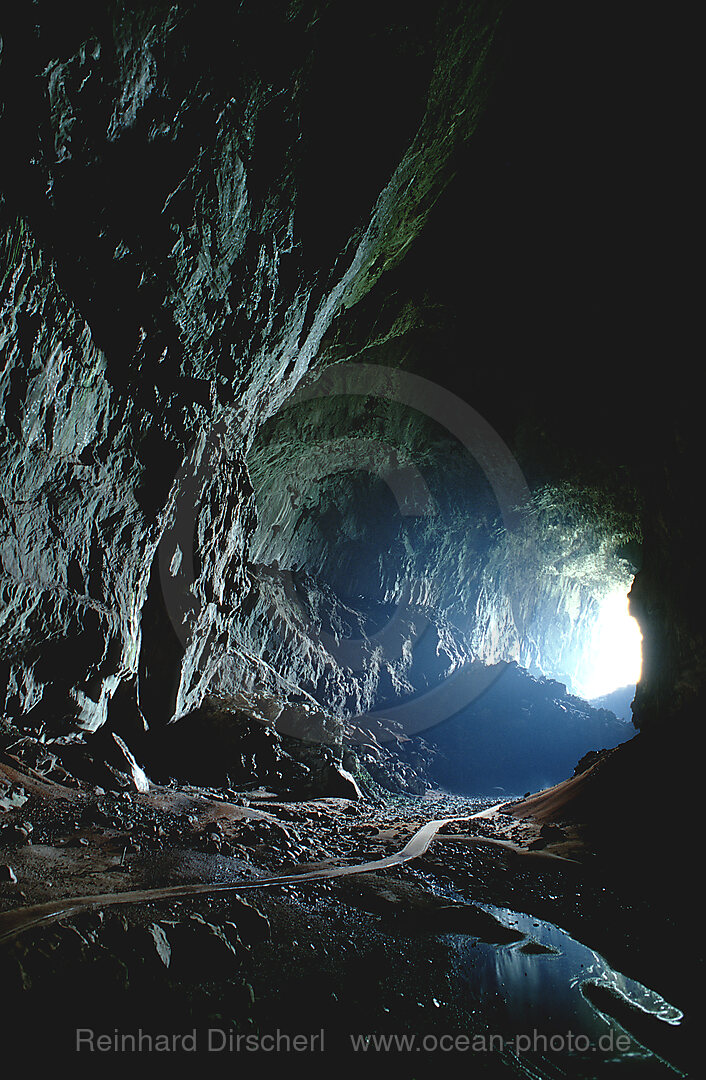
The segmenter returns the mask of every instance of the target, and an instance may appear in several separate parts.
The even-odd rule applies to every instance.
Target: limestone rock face
[[[704,693],[703,590],[694,555],[693,459],[697,440],[691,410],[635,376],[630,362],[641,277],[616,270],[635,239],[603,175],[620,175],[623,124],[610,95],[610,63],[597,101],[587,91],[605,28],[580,9],[572,36],[492,0],[431,4],[241,3],[154,2],[86,5],[70,20],[47,1],[32,5],[0,23],[0,693],[5,721],[69,740],[77,733],[117,732],[128,748],[219,699],[263,730],[273,724],[280,749],[302,768],[350,791],[342,743],[355,743],[373,770],[381,746],[414,737],[465,708],[506,663],[571,684],[586,655],[586,633],[607,590],[628,591],[645,638],[643,678],[635,699],[635,723],[648,727],[698,709]],[[574,41],[576,75],[554,57],[557,39]]]
[[[429,733],[437,752],[427,773],[444,790],[481,792],[502,798],[547,788],[571,775],[580,760],[582,769],[587,767],[586,759],[599,755],[635,737],[635,728],[631,722],[619,719],[607,710],[593,708],[584,701],[567,693],[563,685],[552,681],[535,679],[515,665],[508,665],[488,690],[454,717],[441,723]]]
[[[302,673],[257,663],[266,650],[277,586],[248,565],[257,513],[244,457],[259,428],[316,361],[323,335],[341,310],[351,308],[404,253],[449,180],[453,152],[473,131],[485,97],[484,72],[498,11],[492,2],[470,10],[461,4],[400,19],[395,4],[351,17],[329,5],[246,4],[235,7],[184,3],[86,7],[80,18],[64,19],[48,4],[19,15],[1,29],[2,143],[0,393],[5,418],[0,434],[3,694],[7,714],[50,729],[94,731],[108,720],[157,723],[197,708],[224,664],[297,701]],[[308,683],[316,682],[316,657],[305,664]]]

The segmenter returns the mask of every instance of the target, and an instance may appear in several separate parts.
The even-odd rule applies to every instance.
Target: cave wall
[[[248,465],[258,507],[258,524],[252,543],[253,557],[285,574],[302,571],[301,602],[323,586],[356,613],[355,625],[339,633],[361,641],[360,672],[370,673],[380,644],[387,662],[410,657],[405,669],[406,682],[417,689],[446,678],[455,666],[475,659],[489,665],[515,661],[535,674],[559,679],[577,693],[576,674],[590,667],[591,633],[602,599],[614,592],[628,593],[636,568],[630,546],[639,547],[641,506],[633,491],[619,482],[607,491],[575,481],[517,488],[521,502],[509,504],[477,445],[463,445],[454,434],[454,410],[463,404],[449,391],[441,396],[447,427],[425,413],[424,392],[432,393],[431,385],[420,380],[420,392],[411,409],[401,399],[404,380],[395,386],[396,363],[404,356],[404,371],[425,369],[428,355],[443,355],[450,343],[431,324],[421,334],[410,318],[395,321],[358,352],[348,350],[336,371],[362,372],[362,392],[353,395],[343,378],[336,390],[289,407],[263,427],[248,454]],[[519,472],[520,451],[514,457],[495,432],[492,452],[506,454]],[[385,380],[388,397],[376,397],[375,371]],[[396,634],[395,626],[405,618],[410,631]],[[445,666],[434,662],[434,655],[447,657]],[[387,697],[378,683],[379,705]]]
[[[631,20],[611,14],[611,35],[596,5],[542,5],[508,14],[498,3],[238,5],[79,3],[60,11],[48,1],[1,17],[0,305],[2,689],[6,716],[55,731],[165,722],[195,709],[212,691],[289,704],[295,728],[301,705],[354,716],[442,682],[470,661],[519,660],[537,674],[562,675],[562,649],[577,650],[601,580],[633,584],[630,604],[644,635],[644,673],[635,702],[635,722],[647,730],[698,716],[704,688],[703,589],[698,559],[698,411],[676,379],[650,380],[651,359],[661,350],[643,227],[653,206],[635,147],[640,124],[626,94],[625,55],[634,55]],[[309,373],[344,362],[418,374],[475,406],[506,445],[528,487],[519,518],[507,529],[483,472],[439,425],[389,401],[328,397],[284,408]],[[433,502],[430,512],[400,517],[384,475],[389,445],[422,477]],[[324,439],[326,472],[300,483],[311,445]],[[376,631],[402,602],[393,651],[381,650]],[[356,668],[340,644],[358,638]]]
[[[242,455],[263,420],[287,397],[315,358],[322,336],[341,309],[352,307],[409,245],[450,177],[453,150],[472,133],[486,94],[485,67],[499,10],[495,4],[451,5],[413,15],[395,3],[347,13],[335,5],[222,5],[105,4],[61,12],[46,3],[3,20],[0,64],[3,158],[2,336],[3,650],[7,713],[56,727],[94,729],[106,721],[111,704],[150,712],[150,679],[163,682],[172,716],[199,705],[225,655],[236,654],[241,611],[258,609],[260,634],[269,621],[269,584],[248,573],[248,545],[256,515]],[[199,554],[185,604],[165,602],[185,655],[163,639],[169,625],[160,607],[154,566],[160,543],[178,580],[183,506],[194,506]],[[178,670],[159,672],[165,658]]]

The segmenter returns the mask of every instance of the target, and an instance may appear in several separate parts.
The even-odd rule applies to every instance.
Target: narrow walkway
[[[430,821],[421,826],[401,850],[383,858],[346,866],[328,866],[300,873],[244,879],[233,882],[220,882],[184,884],[141,890],[130,890],[66,898],[47,903],[14,909],[0,914],[0,943],[10,940],[33,926],[48,924],[87,908],[108,906],[237,891],[347,876],[354,874],[384,869],[416,859],[425,853],[438,832],[446,825],[452,822],[468,821],[487,815],[487,810],[470,816],[441,818]],[[507,842],[483,837],[464,837],[464,841],[498,845],[522,855],[562,858],[540,852],[528,852]],[[450,836],[444,839],[458,839]]]

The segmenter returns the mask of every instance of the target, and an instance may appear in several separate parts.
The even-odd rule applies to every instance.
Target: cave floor
[[[0,959],[7,999],[1,1014],[6,1042],[22,1043],[26,1053],[153,1051],[244,1053],[254,1063],[264,1052],[438,1053],[491,1075],[596,1077],[685,1075],[690,1008],[683,977],[684,930],[641,887],[632,889],[580,849],[580,837],[569,829],[545,832],[485,799],[433,793],[417,798],[381,794],[358,802],[329,798],[294,803],[263,790],[240,792],[170,786],[115,793],[83,784],[59,785],[5,754],[0,771]],[[370,866],[399,852],[427,822],[448,817],[424,852],[396,865]],[[340,876],[298,881],[296,875],[337,871]],[[373,1041],[379,1036],[400,1040],[386,1049]],[[191,886],[195,895],[174,895],[174,890]],[[370,1036],[367,1051],[351,1041]]]

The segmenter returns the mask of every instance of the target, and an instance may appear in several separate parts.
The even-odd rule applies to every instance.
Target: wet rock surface
[[[600,864],[569,862],[533,849],[538,830],[512,815],[521,800],[498,806],[490,799],[429,792],[424,798],[380,793],[375,801],[334,798],[294,801],[260,788],[242,792],[185,785],[111,794],[36,782],[25,773],[25,788],[38,787],[22,807],[3,813],[8,827],[17,818],[32,826],[32,845],[0,833],[17,881],[0,881],[0,917],[23,906],[74,896],[102,894],[93,905],[45,927],[30,927],[0,944],[4,984],[13,990],[3,1016],[20,1033],[40,1008],[56,1054],[74,1053],[77,1026],[105,1032],[194,1033],[204,1049],[211,1030],[233,1036],[326,1032],[327,1050],[350,1050],[350,1034],[357,1031],[489,1033],[489,1020],[467,999],[466,948],[499,950],[498,964],[515,948],[527,963],[549,962],[562,950],[502,920],[502,911],[526,912],[587,940],[618,969],[657,988],[673,1003],[683,1001],[672,949],[678,927],[662,916],[658,948],[643,952],[644,936],[654,916],[654,900],[628,891],[626,882],[608,887]],[[158,891],[179,882],[226,883],[369,862],[401,850],[424,821],[451,816],[426,853],[404,865],[320,881],[287,880],[271,887],[175,899]],[[514,1058],[501,1055],[481,1059],[480,1068],[522,1075]],[[134,888],[154,890],[121,907],[109,898]],[[565,828],[554,825],[543,828],[543,844],[554,846]]]

